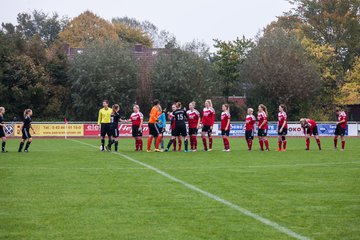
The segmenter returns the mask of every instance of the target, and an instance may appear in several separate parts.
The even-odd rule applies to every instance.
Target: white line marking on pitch
[[[263,223],[271,227],[296,239],[305,240],[310,239],[301,235],[277,223],[265,218],[237,205],[219,197],[213,194],[199,188],[193,185],[179,179],[150,165],[144,163],[140,161],[134,159],[124,154],[116,152],[111,152],[123,157],[130,161],[145,167],[161,175],[190,189],[194,191],[202,194],[207,197],[223,204],[229,207],[242,213],[243,214]],[[96,148],[98,148],[97,146],[80,141],[71,139],[70,140],[78,143]]]

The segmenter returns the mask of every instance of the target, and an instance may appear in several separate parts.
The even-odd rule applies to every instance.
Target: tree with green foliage
[[[5,64],[3,74],[1,81],[1,89],[2,103],[7,106],[9,116],[21,117],[25,108],[32,108],[36,116],[42,115],[46,107],[48,90],[47,83],[48,78],[45,70],[43,66],[39,65],[30,57],[26,55],[20,55],[16,56],[9,56]]]
[[[70,68],[68,72],[71,84],[72,100],[72,106],[73,112],[68,118],[78,120],[95,120],[97,116],[97,111],[101,104],[101,100],[108,99],[111,104],[119,103],[122,107],[122,113],[130,114],[131,110],[131,106],[136,100],[136,91],[138,83],[138,78],[135,60],[130,53],[127,46],[109,41],[102,44],[96,44],[92,46],[83,53],[78,55],[71,63]]]
[[[244,62],[249,51],[254,47],[254,43],[250,39],[246,39],[243,35],[242,39],[238,38],[233,41],[223,41],[216,39],[214,40],[215,42],[214,46],[217,50],[212,60],[219,77],[219,88],[222,90],[220,95],[226,99],[232,95],[241,95],[242,93],[243,83],[240,79],[240,65]]]
[[[46,46],[48,47],[57,39],[60,32],[67,26],[68,22],[68,18],[64,17],[60,17],[56,12],[51,15],[47,14],[41,11],[34,10],[30,13],[19,13],[17,17],[17,25],[15,26],[10,23],[2,23],[3,28],[9,30],[9,32],[16,32],[20,34],[24,39],[29,40],[37,35]]]
[[[193,52],[185,51],[179,48],[169,49],[159,53],[154,66],[152,78],[153,94],[153,98],[158,98],[166,105],[170,106],[173,102],[178,101],[182,102],[185,107],[191,101],[203,102],[207,98],[214,95],[215,91],[214,86],[214,72],[211,64],[208,60],[201,57]]]
[[[257,44],[249,53],[247,58],[243,65],[242,70],[243,77],[246,79],[249,87],[247,96],[249,105],[256,106],[261,103],[269,106],[277,106],[282,103],[288,106],[289,112],[289,118],[293,120],[297,119],[301,116],[309,116],[312,101],[316,95],[320,86],[320,77],[316,68],[316,64],[312,61],[308,53],[303,47],[297,37],[293,33],[289,33],[280,28],[276,28],[268,32],[258,39]],[[274,120],[276,115],[277,109],[276,107],[269,108],[270,119]]]
[[[360,53],[360,0],[317,0],[313,1],[307,0],[290,0],[289,2],[295,5],[294,11],[287,14],[298,17],[301,21],[301,29],[307,37],[319,45],[328,44],[334,48],[337,54],[338,60],[341,64],[345,72],[350,69],[355,59]]]

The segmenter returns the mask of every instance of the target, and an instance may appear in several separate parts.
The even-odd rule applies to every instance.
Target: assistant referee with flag
[[[105,137],[107,134],[108,138],[108,145],[106,146],[106,150],[109,150],[109,147],[111,143],[111,118],[112,110],[113,109],[109,108],[109,102],[108,100],[104,100],[103,103],[103,108],[99,110],[98,121],[98,125],[100,125],[101,131],[101,151],[104,151],[105,149]]]

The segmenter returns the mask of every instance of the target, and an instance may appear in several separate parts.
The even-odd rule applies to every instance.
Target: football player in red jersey
[[[202,132],[201,134],[204,147],[204,151],[212,151],[212,145],[213,141],[212,136],[212,132],[215,119],[215,111],[212,105],[212,101],[210,100],[206,100],[205,103],[205,108],[203,109],[202,128]],[[206,134],[208,135],[209,141],[209,149],[207,146],[206,138]]]
[[[310,137],[313,135],[315,138],[317,142],[319,150],[321,150],[321,144],[320,142],[317,124],[314,120],[310,119],[303,118],[299,120],[302,128],[303,128],[304,134],[306,138],[306,149],[304,150],[308,151],[310,148]]]
[[[282,103],[279,107],[278,120],[278,150],[276,151],[286,151],[287,142],[286,139],[288,124],[287,126],[287,121],[286,106],[283,104]]]
[[[341,108],[337,107],[335,111],[338,119],[338,121],[336,124],[336,128],[334,134],[335,134],[334,141],[334,148],[337,149],[337,143],[339,136],[341,137],[342,145],[342,152],[345,148],[345,136],[347,124],[347,116],[346,114]]]
[[[223,139],[224,149],[223,151],[230,152],[230,146],[228,138],[229,138],[230,130],[230,120],[231,116],[229,110],[230,112],[230,108],[228,104],[223,104],[222,107],[223,112],[221,114],[221,131]]]
[[[142,133],[143,119],[143,115],[140,111],[140,109],[138,105],[134,105],[133,109],[133,113],[131,114],[130,119],[126,120],[119,120],[122,122],[131,122],[132,124],[132,136],[134,137],[135,141],[135,151],[142,151],[143,149]]]
[[[268,128],[268,115],[267,108],[264,104],[260,104],[258,108],[258,135],[260,147],[261,151],[264,151],[264,145],[265,143],[266,151],[269,151],[269,144],[267,136]]]
[[[254,137],[254,131],[256,120],[255,116],[253,114],[254,110],[252,108],[248,108],[247,113],[245,124],[244,129],[245,127],[245,138],[247,142],[249,152],[252,148],[252,141]]]
[[[196,103],[194,101],[189,104],[189,110],[187,111],[188,125],[189,130],[190,142],[191,150],[193,151],[197,151],[197,135],[199,127],[201,121],[200,114],[195,108]]]

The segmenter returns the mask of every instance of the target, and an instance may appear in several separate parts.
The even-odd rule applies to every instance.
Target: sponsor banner
[[[35,123],[31,125],[35,131],[35,135],[30,129],[30,132],[32,136],[48,137],[63,137],[66,135],[71,137],[84,136],[84,125],[82,124],[66,124],[68,125],[62,124],[39,124]],[[15,124],[15,127],[14,136],[22,136],[21,129],[21,124]]]
[[[231,124],[230,132],[230,136],[237,136],[242,137],[240,136],[245,136],[245,130],[244,125],[246,124],[241,123],[239,124]],[[269,123],[268,126],[268,136],[277,136],[277,124],[273,124]],[[218,124],[218,133],[217,135],[221,136],[220,124]],[[255,135],[257,135],[258,130],[256,126]]]
[[[14,125],[10,124],[7,124],[4,129],[6,136],[13,136],[14,134]]]
[[[132,125],[130,124],[121,124],[119,127],[119,132],[120,136],[132,136]],[[143,124],[143,136],[145,136],[149,135],[149,128],[147,124]]]
[[[100,136],[100,126],[96,124],[84,124],[84,136]],[[120,124],[119,127],[119,135],[122,136],[132,136],[132,125],[130,124]],[[149,134],[149,129],[147,124],[143,124],[143,135],[146,136]]]
[[[317,124],[320,136],[333,136],[336,128],[336,124]],[[303,130],[300,125],[301,124],[288,124],[288,136],[303,136]],[[231,124],[230,136],[244,136],[245,134],[244,124]],[[268,128],[268,136],[277,136],[278,134],[277,129],[278,127],[276,123],[269,123]],[[351,135],[353,136],[357,136],[357,132],[354,130],[357,126],[348,125],[346,132],[346,135],[349,135],[349,127],[351,130]],[[221,135],[220,124],[217,129],[218,129],[218,134],[215,134],[220,136]],[[255,135],[256,137],[258,129],[258,128],[256,126]]]
[[[99,136],[100,134],[100,129],[99,125],[95,124],[84,124],[84,136]]]

